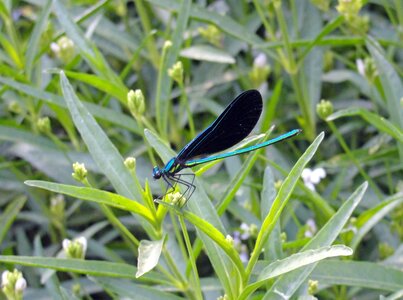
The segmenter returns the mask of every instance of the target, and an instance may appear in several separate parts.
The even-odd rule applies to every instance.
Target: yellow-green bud
[[[249,228],[250,235],[253,237],[257,237],[258,233],[258,227],[256,226],[257,225],[252,223]]]
[[[13,101],[8,104],[8,110],[13,113],[18,114],[20,114],[22,111],[22,109],[20,105],[17,101]]]
[[[84,259],[86,253],[87,245],[87,239],[84,237],[80,237],[72,241],[68,239],[64,239],[62,243],[63,248],[66,255],[69,258]]]
[[[131,113],[135,116],[142,115],[145,111],[146,107],[145,106],[145,99],[143,94],[141,90],[139,89],[134,90],[136,91],[131,90],[129,91],[127,96],[128,106]]]
[[[53,217],[54,216],[58,220],[62,220],[64,219],[65,207],[65,200],[63,195],[59,194],[58,194],[51,198],[50,203],[50,211]]]
[[[37,121],[37,126],[40,132],[47,134],[51,133],[51,123],[49,117],[42,117],[44,118],[39,118]]]
[[[8,271],[4,271],[2,274],[1,279],[1,287],[3,292],[6,296],[7,299],[22,299],[24,290],[25,290],[27,285],[26,281],[21,272],[14,268],[13,272]]]
[[[323,57],[324,63],[324,71],[329,71],[333,69],[334,65],[334,55],[332,51],[326,51],[324,54],[324,59]]]
[[[333,106],[331,102],[326,100],[324,100],[322,99],[318,105],[317,103],[316,109],[317,113],[320,118],[324,120],[333,113]]]
[[[73,41],[64,35],[63,37],[59,38],[56,44],[52,44],[51,47],[53,51],[54,51],[58,58],[66,64],[70,62],[75,55],[75,46]]]
[[[282,243],[285,243],[287,240],[287,233],[285,232],[281,232],[280,237]]]
[[[394,248],[387,243],[383,242],[381,243],[380,243],[378,247],[379,253],[379,258],[383,260],[390,256],[395,252]]]
[[[351,31],[355,34],[364,34],[368,31],[369,27],[369,16],[359,16],[359,12],[363,5],[363,0],[339,0],[339,4],[336,8],[340,14],[344,16],[346,23]]]
[[[231,235],[227,235],[226,238],[226,242],[231,245],[235,244],[234,243],[234,240],[232,236]]]
[[[266,55],[262,53],[259,53],[254,60],[253,66],[252,70],[248,74],[251,81],[256,88],[260,87],[267,79],[271,71],[271,68],[267,61]]]
[[[169,40],[165,41],[165,42],[163,46],[163,51],[165,51],[169,49],[171,46],[172,48],[172,42]]]
[[[339,3],[337,7],[336,8],[339,13],[347,18],[348,18],[354,15],[357,15],[362,7],[363,3],[362,4],[362,0],[339,0]]]
[[[281,180],[277,180],[274,184],[275,189],[278,190],[280,189],[283,183],[283,181]]]
[[[275,9],[277,9],[281,8],[282,1],[280,0],[272,0],[273,5]]]
[[[73,170],[72,177],[76,180],[80,182],[84,181],[86,179],[87,175],[87,169],[86,169],[84,164],[76,162],[73,165]]]
[[[329,8],[330,0],[310,0],[312,4],[316,6],[319,9],[326,12],[330,9]]]
[[[129,157],[125,159],[124,163],[126,167],[127,168],[131,170],[134,170],[136,167],[136,159],[133,157]]]
[[[219,300],[228,300],[228,298],[227,294],[222,295],[224,296],[220,296],[216,299]]]
[[[186,199],[182,194],[178,192],[176,192],[168,194],[168,202],[174,205],[181,207],[186,203]]]
[[[221,31],[214,25],[209,25],[206,27],[200,27],[198,30],[201,36],[207,40],[210,43],[218,47],[222,46],[221,45],[222,37]]]
[[[318,281],[316,280],[308,280],[308,294],[313,295],[316,293],[317,293],[318,289]]]
[[[179,84],[183,83],[183,65],[181,61],[177,61],[169,70],[168,68],[168,73],[171,78]]]

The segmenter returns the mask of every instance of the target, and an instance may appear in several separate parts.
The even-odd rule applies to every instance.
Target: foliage
[[[4,272],[1,297],[11,299],[77,299],[81,298],[170,299],[352,299],[399,299],[403,290],[403,221],[403,53],[402,49],[403,5],[400,0],[382,1],[277,0],[269,1],[112,0],[90,1],[13,1],[0,1],[0,94],[1,98],[0,145],[0,271]],[[194,168],[196,189],[190,200],[172,192],[161,198],[166,191],[165,182],[152,180],[152,166],[162,165],[214,119],[238,93],[251,88],[260,90],[264,100],[264,110],[254,134],[236,148],[299,127],[304,131],[292,140],[241,156],[213,162]],[[179,184],[175,192],[185,192]]]

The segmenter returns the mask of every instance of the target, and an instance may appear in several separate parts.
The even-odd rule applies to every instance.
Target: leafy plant
[[[398,299],[402,293],[403,272],[400,260],[402,249],[403,86],[401,30],[403,21],[401,1],[382,2],[368,1],[231,1],[193,2],[188,0],[71,2],[49,1],[0,2],[0,94],[2,98],[0,133],[1,194],[0,267],[4,272],[2,285],[3,299],[42,298],[68,299],[105,297],[135,299],[277,299],[318,298],[322,299],[379,298]],[[303,133],[290,141],[244,155],[206,164],[194,169],[196,190],[183,208],[175,204],[175,199],[181,198],[181,186],[156,203],[155,199],[164,194],[166,188],[163,182],[149,181],[153,165],[162,165],[217,116],[228,101],[241,91],[252,88],[259,89],[264,97],[264,108],[258,130],[265,136],[254,135],[235,147],[242,147],[278,132],[301,126]]]

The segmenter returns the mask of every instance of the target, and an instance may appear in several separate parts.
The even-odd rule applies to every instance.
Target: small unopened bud
[[[167,51],[171,46],[172,48],[172,42],[169,40],[165,41],[165,42],[163,46],[163,51]]]
[[[333,106],[331,102],[326,100],[321,100],[319,104],[317,104],[316,109],[317,113],[320,118],[324,120],[333,113]]]
[[[14,268],[13,272],[8,271],[4,271],[2,274],[1,287],[2,291],[8,300],[9,299],[22,299],[23,293],[27,286],[27,283],[21,272]]]
[[[168,68],[168,73],[171,78],[179,84],[182,84],[183,82],[183,65],[181,61],[177,61],[169,70]]]
[[[313,5],[314,5],[321,10],[327,12],[329,10],[330,0],[310,0]]]
[[[20,114],[22,111],[21,105],[16,101],[13,101],[8,104],[8,111],[9,111],[16,114]]]
[[[201,36],[207,40],[210,43],[218,47],[221,47],[222,35],[220,31],[216,26],[212,25],[208,25],[207,27],[200,27],[198,30]]]
[[[308,294],[311,295],[315,295],[313,294],[317,293],[318,289],[318,281],[316,280],[308,280]]]
[[[73,41],[67,37],[63,36],[56,42],[58,43],[52,43],[51,48],[58,58],[66,64],[70,62],[74,56],[75,54],[75,46]]]
[[[271,68],[267,61],[266,55],[264,53],[260,53],[255,57],[252,69],[249,73],[249,77],[255,87],[260,87],[267,79],[271,71]]]
[[[17,279],[15,286],[15,289],[16,293],[21,293],[25,290],[27,286],[27,282],[26,282],[25,278],[21,277],[22,278]]]
[[[64,239],[62,243],[63,249],[65,252],[67,257],[69,258],[84,259],[86,253],[87,247],[87,239],[84,237],[80,237],[72,241],[68,239]]]
[[[143,94],[141,90],[139,89],[134,90],[136,91],[130,90],[127,96],[128,106],[131,113],[135,116],[142,115],[145,111],[145,99]]]
[[[125,159],[124,163],[126,167],[127,168],[131,170],[135,169],[136,167],[136,159],[133,157],[129,157]]]
[[[73,170],[72,177],[76,180],[80,182],[84,181],[86,179],[87,175],[87,169],[86,169],[84,164],[82,163],[75,162],[73,165]]]
[[[226,242],[231,245],[235,244],[234,243],[234,240],[232,236],[231,235],[227,235],[226,238]]]
[[[51,133],[51,123],[49,118],[48,117],[38,118],[37,124],[39,131],[45,134],[47,134]]]
[[[287,233],[285,232],[281,232],[280,237],[282,243],[285,243],[287,240]]]
[[[59,194],[51,198],[50,205],[50,211],[53,217],[57,219],[58,220],[62,220],[64,219],[65,207],[65,200],[63,195]]]

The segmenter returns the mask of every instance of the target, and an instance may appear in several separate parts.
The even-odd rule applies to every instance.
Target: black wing
[[[212,124],[197,136],[183,148],[176,158],[178,162],[184,162],[198,156],[204,156],[222,151],[233,146],[248,136],[256,124],[262,111],[262,98],[260,94],[257,90],[249,90],[242,93],[234,99],[231,103]]]

